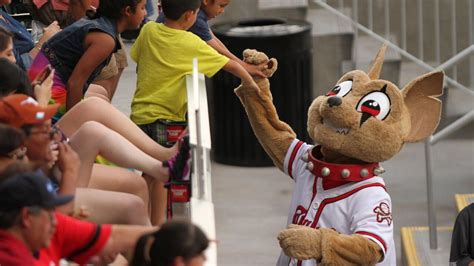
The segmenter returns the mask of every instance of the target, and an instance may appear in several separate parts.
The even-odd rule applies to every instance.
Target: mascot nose
[[[329,106],[330,107],[337,106],[341,105],[342,101],[342,98],[337,96],[331,96],[333,97],[329,97],[327,101]]]

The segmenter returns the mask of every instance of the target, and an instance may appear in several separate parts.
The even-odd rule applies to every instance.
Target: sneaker
[[[185,136],[182,141],[182,143],[178,153],[174,157],[169,160],[163,162],[163,166],[164,166],[169,168],[169,175],[170,181],[188,181],[190,178],[191,163],[192,159],[190,146],[189,141],[189,136]]]

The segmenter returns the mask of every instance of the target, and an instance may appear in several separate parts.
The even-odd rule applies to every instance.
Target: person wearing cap
[[[12,176],[5,172],[0,174],[0,265],[4,266],[15,265],[30,265],[43,266],[58,265],[61,258],[81,264],[86,264],[92,260],[103,263],[111,263],[119,252],[131,252],[138,238],[142,235],[156,230],[156,227],[106,224],[101,225],[76,219],[54,211],[55,207],[71,201],[73,195],[59,196],[55,193],[52,183],[39,172],[30,172],[36,168],[29,163],[21,162],[15,162],[11,164],[10,170],[15,169],[21,173]],[[19,226],[14,228],[5,225],[16,220],[14,215],[8,215],[12,210],[24,208],[38,215],[43,214],[48,215],[34,220],[28,216],[36,224],[18,222]],[[50,220],[50,224],[45,223]]]
[[[57,196],[52,185],[45,177],[32,173],[24,173],[12,177],[0,183],[0,265],[34,265],[34,260],[33,253],[38,252],[40,249],[48,246],[55,231],[57,224],[54,212],[55,207],[68,203],[73,199],[73,195]]]

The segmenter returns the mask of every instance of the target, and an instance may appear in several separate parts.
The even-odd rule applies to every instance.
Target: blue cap
[[[30,207],[35,206],[47,209],[66,204],[72,200],[74,196],[72,195],[58,196],[51,181],[40,173],[29,172],[16,175],[7,179],[0,184],[0,211],[10,211],[20,209],[24,207]]]

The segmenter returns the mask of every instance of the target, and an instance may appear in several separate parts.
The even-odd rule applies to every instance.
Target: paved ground
[[[292,191],[292,181],[273,167],[252,168],[244,167],[236,167],[213,163],[212,168],[214,201],[215,205],[218,246],[218,265],[274,265],[280,251],[276,237],[279,231],[284,229]],[[456,213],[454,193],[474,193],[474,126],[471,124],[449,138],[438,143],[433,149],[434,171],[434,188],[437,210],[438,226],[452,226]],[[427,211],[424,151],[423,144],[411,144],[405,146],[401,153],[383,165],[387,171],[384,175],[388,190],[392,197],[397,253],[400,257],[400,228],[404,226],[427,226]],[[130,66],[125,70],[113,103],[122,111],[128,115],[130,103],[135,87],[135,65],[129,60]],[[453,111],[447,113],[448,120],[465,109],[473,109],[473,100],[457,93],[451,93],[446,106]],[[440,263],[440,265],[447,265],[446,261]]]

